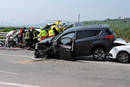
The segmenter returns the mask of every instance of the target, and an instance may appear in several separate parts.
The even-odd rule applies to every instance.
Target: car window
[[[62,40],[61,38],[60,44],[65,45],[71,46],[72,44],[72,40],[69,38],[63,38]]]
[[[113,33],[112,30],[113,29],[105,29],[106,33],[109,35],[111,35]]]
[[[89,37],[96,36],[102,31],[100,30],[86,30],[84,31],[77,31],[77,36],[76,34],[77,38],[78,39]]]
[[[74,38],[75,33],[69,33],[64,35],[60,38],[66,38],[66,37],[70,38]]]

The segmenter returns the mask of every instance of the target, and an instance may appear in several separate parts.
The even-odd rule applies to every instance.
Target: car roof
[[[99,25],[93,25],[85,26],[81,26],[70,28],[65,31],[64,32],[64,33],[76,31],[85,30],[96,30],[94,29],[98,30],[107,29],[111,27],[109,25],[101,24]]]

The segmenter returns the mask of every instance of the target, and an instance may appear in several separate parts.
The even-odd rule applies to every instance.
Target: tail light
[[[104,38],[108,39],[114,39],[116,37],[113,35],[109,35]]]

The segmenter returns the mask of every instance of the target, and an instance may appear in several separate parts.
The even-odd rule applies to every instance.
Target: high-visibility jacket
[[[52,30],[54,28],[58,31],[59,31],[59,27],[58,29],[57,25],[55,25],[51,26]]]
[[[62,22],[60,21],[58,21],[54,24],[58,25],[58,24],[62,25]]]
[[[38,37],[38,35],[37,31],[34,30],[33,33],[33,39],[37,39]]]
[[[54,30],[52,29],[51,29],[48,31],[49,37],[54,36],[55,36]]]
[[[30,39],[30,32],[26,32],[25,35],[25,39]]]
[[[48,34],[47,33],[45,30],[41,30],[40,35],[39,33],[39,37],[47,37]]]

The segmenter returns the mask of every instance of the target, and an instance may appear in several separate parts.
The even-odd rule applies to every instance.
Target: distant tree
[[[109,21],[112,19],[108,18],[105,20]]]
[[[121,17],[121,16],[119,16],[118,18],[120,21]]]
[[[10,27],[9,30],[16,30],[16,28],[14,27]]]

